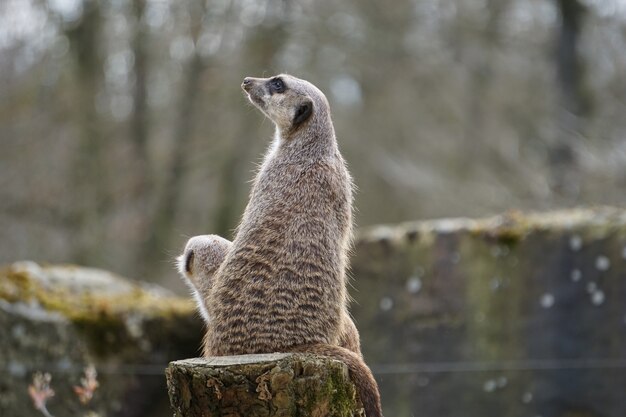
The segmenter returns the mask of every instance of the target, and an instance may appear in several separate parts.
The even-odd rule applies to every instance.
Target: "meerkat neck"
[[[339,153],[334,130],[327,114],[322,113],[318,115],[305,126],[293,132],[286,132],[282,131],[277,127],[275,135],[275,151],[287,157],[292,161],[303,160],[321,159],[334,156]]]

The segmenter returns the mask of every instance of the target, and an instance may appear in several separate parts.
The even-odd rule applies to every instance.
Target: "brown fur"
[[[357,330],[348,314],[346,284],[347,253],[352,237],[352,183],[344,161],[338,149],[328,103],[322,92],[310,83],[287,75],[266,79],[246,78],[242,86],[253,104],[276,124],[275,138],[254,181],[249,201],[234,240],[228,248],[218,270],[210,273],[211,283],[201,290],[208,317],[207,332],[204,339],[204,353],[208,356],[232,355],[277,352],[311,352],[330,356],[341,360],[347,364],[368,417],[382,417],[377,384],[361,356]],[[277,79],[281,80],[283,88],[276,88]]]
[[[200,235],[189,239],[183,252],[177,259],[177,265],[179,272],[192,291],[198,304],[198,308],[206,322],[210,321],[205,303],[206,298],[212,289],[214,281],[214,275],[233,243],[216,235]],[[346,311],[341,318],[341,328],[338,345],[352,351],[362,358],[359,333],[352,319]]]
[[[204,320],[208,323],[209,319],[208,311],[205,304],[205,300],[213,286],[215,273],[224,260],[226,253],[230,250],[232,243],[226,239],[216,235],[200,235],[189,239],[183,252],[177,259],[177,265],[179,272],[192,291]]]

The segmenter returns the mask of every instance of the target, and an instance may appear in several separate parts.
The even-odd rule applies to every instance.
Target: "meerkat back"
[[[230,251],[216,274],[214,290],[207,303],[210,315],[216,318],[210,329],[207,354],[236,354],[274,351],[311,343],[338,344],[347,312],[345,275],[347,250],[351,237],[352,184],[345,163],[338,150],[327,101],[322,92],[308,82],[284,75],[270,79],[245,79],[243,86],[253,103],[275,123],[276,131],[274,140],[254,181],[249,201]]]

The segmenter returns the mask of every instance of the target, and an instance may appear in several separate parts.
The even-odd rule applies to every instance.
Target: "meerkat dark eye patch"
[[[192,274],[192,264],[195,256],[193,251],[190,251],[187,255],[185,261],[185,270],[188,274]]]
[[[313,107],[312,103],[310,101],[306,101],[298,106],[294,116],[293,123],[294,126],[297,126],[307,120],[311,116]]]
[[[286,87],[282,79],[278,78],[274,78],[269,81],[269,90],[270,94],[279,93],[283,93],[286,89]]]

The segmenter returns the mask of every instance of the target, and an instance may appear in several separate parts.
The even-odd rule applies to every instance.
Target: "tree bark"
[[[551,171],[551,184],[554,191],[565,197],[576,198],[579,193],[580,176],[578,172],[578,163],[575,148],[576,136],[581,133],[583,124],[580,119],[589,116],[591,109],[590,101],[585,91],[584,81],[585,75],[583,58],[579,52],[579,44],[584,21],[587,11],[584,5],[578,0],[558,0],[557,4],[561,17],[561,23],[556,44],[555,58],[559,91],[557,114],[557,137],[555,142],[548,150],[548,161]]]
[[[100,243],[104,240],[104,231],[103,220],[110,208],[111,202],[107,182],[107,174],[106,151],[102,135],[101,122],[95,106],[95,99],[101,80],[102,56],[99,45],[102,20],[99,2],[86,1],[81,22],[66,31],[76,62],[76,71],[79,88],[77,94],[75,112],[78,116],[76,122],[79,129],[79,141],[71,173],[71,181],[75,190],[74,199],[80,213],[80,233],[73,239],[75,243],[72,259],[81,264],[99,265],[101,253]]]
[[[185,80],[180,99],[179,109],[175,123],[172,153],[166,172],[166,176],[162,188],[156,197],[155,210],[151,219],[149,228],[150,234],[145,243],[139,250],[139,259],[143,259],[141,275],[153,275],[159,264],[160,257],[172,232],[172,228],[179,209],[185,171],[185,164],[189,151],[189,144],[192,138],[194,123],[196,103],[202,73],[207,65],[195,49],[187,64]],[[202,18],[207,13],[203,6],[194,11],[195,19],[191,26],[191,33],[195,45],[201,30]],[[199,6],[202,2],[197,2],[192,5]]]
[[[364,416],[362,405],[357,398],[355,388],[349,377],[346,365],[339,361],[316,355],[275,353],[269,354],[187,359],[170,363],[166,371],[168,390],[175,417],[239,416],[254,417],[318,416],[331,417]]]

